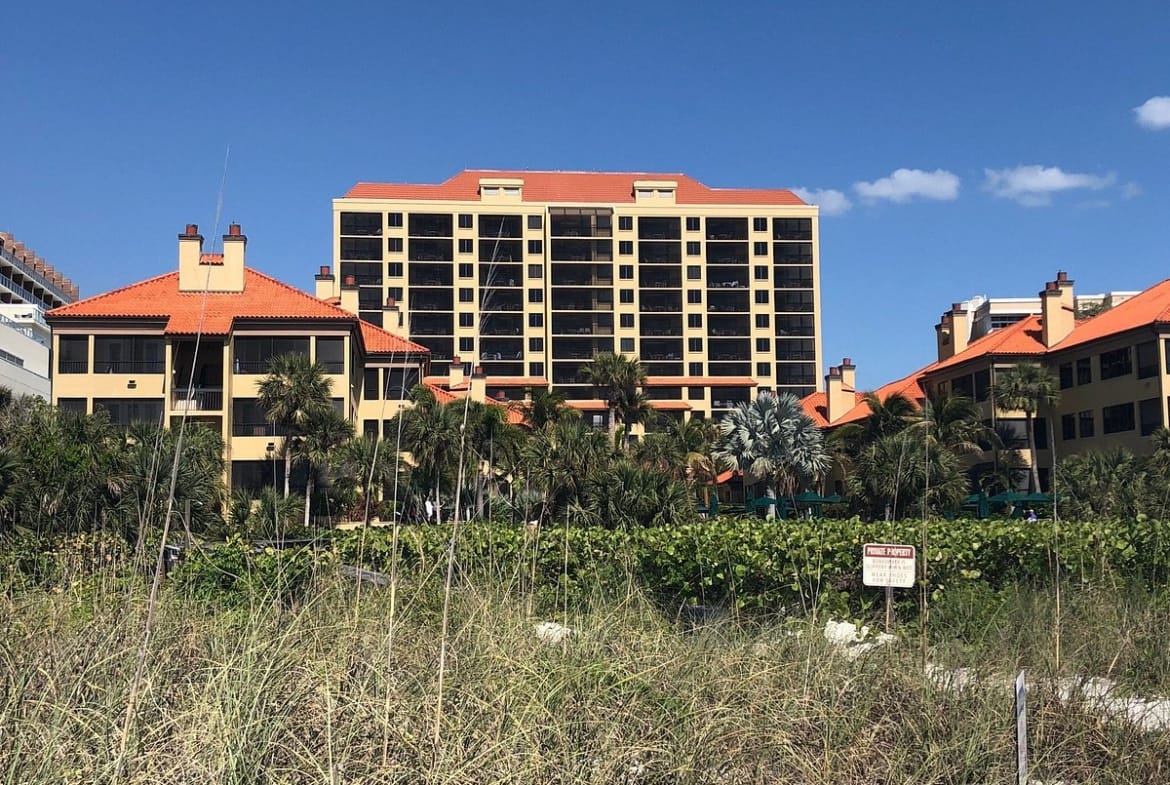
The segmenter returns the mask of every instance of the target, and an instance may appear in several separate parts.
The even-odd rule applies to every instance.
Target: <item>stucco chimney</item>
[[[450,364],[450,368],[448,376],[448,388],[453,389],[461,387],[465,380],[464,369],[462,361],[459,356],[454,356]]]
[[[184,231],[178,235],[179,246],[178,250],[180,279],[179,286],[180,291],[202,291],[207,278],[207,271],[200,266],[204,239],[196,224],[187,224]]]
[[[964,303],[953,303],[949,311],[944,313],[936,327],[937,359],[942,361],[962,352],[967,348],[969,342],[971,326],[968,312],[964,307]]]
[[[228,233],[222,236],[223,246],[223,264],[218,276],[218,286],[212,287],[216,291],[242,292],[244,288],[245,274],[245,256],[247,237],[242,232],[240,225],[233,222],[229,227]]]
[[[315,277],[315,296],[319,299],[326,300],[335,296],[335,276],[332,274],[331,269],[328,265],[320,265],[318,274]]]
[[[340,307],[345,310],[356,315],[359,309],[359,292],[354,275],[346,275],[343,279],[340,289]]]
[[[843,387],[850,392],[856,391],[856,368],[851,359],[846,357],[842,361],[840,368]]]
[[[1075,301],[1073,287],[1074,282],[1068,279],[1067,273],[1058,272],[1056,280],[1048,282],[1044,290],[1039,293],[1041,300],[1041,315],[1042,339],[1046,347],[1051,348],[1068,336],[1075,327]]]
[[[470,383],[469,394],[473,400],[482,403],[486,401],[486,375],[482,366],[476,365],[470,378]]]
[[[853,390],[846,390],[843,382],[842,369],[838,366],[830,367],[825,379],[826,383],[826,418],[830,424],[842,417],[855,405],[855,396]]]

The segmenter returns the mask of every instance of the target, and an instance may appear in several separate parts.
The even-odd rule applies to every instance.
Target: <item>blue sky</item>
[[[1133,2],[1108,11],[1098,3],[703,3],[695,2],[589,3],[41,3],[6,7],[0,78],[5,111],[0,133],[0,227],[12,232],[92,294],[175,268],[177,232],[189,221],[212,227],[226,149],[231,146],[222,220],[244,225],[252,265],[308,290],[317,266],[330,262],[330,201],[359,180],[438,182],[466,167],[683,171],[714,187],[803,187],[836,209],[821,221],[825,361],[854,358],[862,387],[874,387],[932,360],[937,317],[951,302],[975,295],[1032,296],[1060,269],[1068,269],[1080,292],[1143,288],[1169,275],[1170,101],[1146,101],[1170,94],[1170,4]]]

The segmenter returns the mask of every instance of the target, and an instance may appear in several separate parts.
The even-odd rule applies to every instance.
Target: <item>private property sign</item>
[[[916,584],[916,551],[914,546],[895,544],[869,543],[864,545],[863,558],[863,584],[867,586],[911,588]]]

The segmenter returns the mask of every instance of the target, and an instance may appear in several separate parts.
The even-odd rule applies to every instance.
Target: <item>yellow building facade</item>
[[[520,399],[531,388],[555,387],[602,425],[605,406],[581,379],[581,370],[597,353],[612,352],[639,359],[649,375],[645,391],[659,411],[713,417],[766,388],[803,395],[817,389],[821,348],[818,210],[786,190],[712,189],[682,174],[467,171],[437,185],[361,183],[333,202],[333,269],[318,276],[318,297],[354,297],[358,315],[431,350],[431,374],[444,379],[454,364],[472,369],[483,377],[488,398]]]

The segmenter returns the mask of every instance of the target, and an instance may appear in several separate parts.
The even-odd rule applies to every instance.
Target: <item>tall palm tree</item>
[[[1034,363],[1022,362],[1014,366],[997,372],[991,388],[992,398],[997,409],[1003,411],[1023,411],[1026,421],[1026,432],[1030,457],[1030,491],[1035,492],[1040,490],[1034,421],[1041,408],[1055,405],[1059,399],[1059,386],[1057,378],[1050,370]]]
[[[586,485],[592,476],[606,476],[612,457],[612,442],[608,442],[606,435],[592,428],[580,418],[556,420],[551,426],[533,434],[523,448],[526,482],[530,488],[543,494],[546,512],[556,513],[571,505],[580,506],[584,503]]]
[[[309,422],[303,434],[297,458],[306,466],[306,481],[304,515],[304,525],[307,530],[310,524],[311,501],[315,483],[316,470],[329,465],[336,449],[354,436],[353,424],[331,406]]]
[[[777,490],[790,495],[798,483],[811,483],[829,468],[821,431],[801,407],[798,398],[788,393],[777,395],[764,391],[753,401],[739,404],[722,418],[718,426],[720,438],[712,453],[713,457],[733,469],[740,470],[767,481],[769,494],[774,497]],[[769,517],[774,516],[774,509],[769,509]]]
[[[543,429],[546,425],[559,419],[563,416],[578,416],[579,412],[567,405],[564,392],[556,389],[551,390],[539,388],[531,392],[530,399],[522,404],[522,409],[525,422],[529,427],[535,430]]]
[[[919,425],[926,428],[932,445],[948,449],[959,455],[968,455],[982,452],[995,443],[996,433],[982,422],[980,412],[973,399],[962,394],[942,393],[929,396],[921,412]]]
[[[631,359],[619,354],[601,353],[594,357],[592,361],[581,368],[579,374],[583,381],[590,383],[606,402],[609,415],[609,432],[611,443],[616,439],[618,417],[636,415],[642,411],[640,403],[645,400],[639,388],[646,382],[646,371],[637,359]]]
[[[296,445],[308,430],[312,421],[321,416],[331,408],[332,381],[327,377],[322,366],[311,361],[304,354],[286,354],[272,357],[269,362],[267,375],[257,383],[258,403],[271,421],[284,431],[282,451],[284,458],[284,497],[289,497],[291,471]]]
[[[416,405],[403,413],[403,449],[410,453],[413,467],[412,473],[428,498],[433,498],[436,510],[440,510],[444,490],[453,489],[462,467],[460,459],[460,437],[464,416],[464,407],[471,404],[462,400],[444,404],[437,403],[431,393],[423,388],[416,388],[414,395]]]

